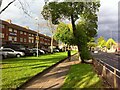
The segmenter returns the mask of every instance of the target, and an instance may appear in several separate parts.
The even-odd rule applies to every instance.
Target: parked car
[[[53,49],[53,52],[59,52],[59,49]]]
[[[38,55],[37,54],[37,49],[35,48],[33,48],[32,51],[34,56]],[[40,49],[38,49],[38,53],[40,55],[45,54],[45,51],[44,51]]]
[[[8,56],[7,52],[2,52],[1,48],[0,50],[0,56],[1,58],[0,59],[4,59],[8,57]]]
[[[15,50],[16,51],[24,52],[26,57],[27,56],[33,55],[33,52],[27,48],[22,45],[18,44],[10,44],[2,46],[5,48],[10,48]]]
[[[16,51],[10,48],[5,48],[1,49],[2,51],[2,53],[7,53],[7,57],[20,57],[25,55],[25,53],[24,52]]]

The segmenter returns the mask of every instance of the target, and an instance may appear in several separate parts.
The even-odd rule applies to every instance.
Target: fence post
[[[114,67],[114,88],[117,88],[116,76],[116,69]]]
[[[106,67],[107,66],[103,65],[102,76],[104,78],[106,78]]]

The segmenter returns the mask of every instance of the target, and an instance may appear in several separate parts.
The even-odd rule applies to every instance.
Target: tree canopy
[[[74,44],[78,46],[78,50],[80,55],[82,54],[79,52],[82,52],[83,46],[86,47],[88,41],[90,41],[91,37],[93,37],[95,36],[97,32],[96,33],[97,27],[97,12],[100,6],[100,4],[97,0],[97,2],[49,2],[44,5],[43,10],[42,12],[41,12],[45,20],[51,20],[53,24],[59,24],[57,31],[61,33],[56,35],[57,37],[59,36],[63,42],[71,44]],[[62,23],[60,23],[61,19],[69,19],[71,22],[72,30],[72,34],[69,27],[69,26]],[[76,26],[75,22],[79,19],[81,20],[79,22]],[[65,37],[61,37],[64,36],[65,35]],[[84,62],[84,60],[81,61]],[[62,31],[63,30],[65,31]],[[74,43],[71,43],[72,42]]]
[[[116,42],[111,38],[109,38],[106,43],[106,46],[108,49],[111,48],[112,45],[116,45]]]

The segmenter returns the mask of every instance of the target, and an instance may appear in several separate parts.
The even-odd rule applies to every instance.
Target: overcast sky
[[[17,0],[12,4],[1,14],[1,18],[2,20],[11,19],[12,21],[12,23],[22,26],[29,26],[30,29],[35,30],[37,29],[36,21],[36,17],[39,17],[40,19],[41,26],[40,31],[42,34],[51,35],[49,29],[47,29],[45,28],[46,24],[46,21],[43,19],[41,14],[40,13],[42,10],[43,5],[44,7],[44,0],[21,0],[25,8],[28,12],[33,18],[30,17],[25,14],[21,8],[21,5],[19,4],[19,0]],[[118,3],[120,0],[100,0],[101,4],[100,10],[98,16],[98,37],[100,36],[104,36],[106,40],[107,39],[111,37],[115,39],[116,41],[118,37]],[[11,0],[3,0],[2,6],[1,9],[5,7],[10,1],[13,1]]]

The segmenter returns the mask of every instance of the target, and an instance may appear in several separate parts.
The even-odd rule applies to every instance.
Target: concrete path
[[[75,55],[71,57],[71,61],[67,61],[69,60],[67,59],[63,62],[59,64],[49,71],[41,76],[37,76],[36,78],[32,80],[23,87],[21,87],[27,89],[25,90],[30,89],[35,89],[36,88],[41,90],[42,89],[46,89],[51,90],[49,89],[59,88],[63,85],[65,77],[67,74],[69,70],[71,65],[76,64],[80,63],[79,62],[77,56],[78,55]]]

